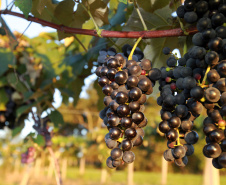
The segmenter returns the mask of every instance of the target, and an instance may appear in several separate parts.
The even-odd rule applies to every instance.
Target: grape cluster
[[[34,156],[35,158],[35,148],[33,147],[29,147],[26,152],[21,154],[21,161],[23,164],[27,164],[31,163],[35,160]]]
[[[6,126],[10,127],[8,128],[13,128],[14,126],[15,120],[16,116],[15,118],[16,107],[16,103],[13,101],[12,96],[15,91],[15,90],[8,86],[4,86],[6,87],[2,87],[1,89],[4,90],[6,95],[8,96],[9,100],[6,104],[5,107],[7,108],[0,111],[0,127],[1,129],[5,127]]]
[[[193,99],[198,95],[194,94],[198,91],[196,84],[196,74],[197,68],[193,69],[189,67],[181,66],[180,63],[181,60],[185,60],[184,58],[178,59],[175,55],[171,55],[167,61],[167,67],[161,67],[161,78],[159,81],[160,98],[159,96],[157,100],[158,105],[162,106],[161,113],[160,111],[162,122],[159,123],[159,130],[164,133],[168,141],[167,145],[169,149],[164,152],[164,158],[168,161],[174,161],[176,165],[181,166],[185,166],[189,160],[186,158],[194,153],[194,149],[193,145],[197,142],[199,138],[197,132],[193,131],[194,121],[202,111],[203,107],[202,103],[198,102],[199,99]],[[168,48],[164,48],[164,53],[169,54],[170,50]],[[186,65],[189,66],[189,60]],[[166,50],[169,50],[168,53],[166,53]]]
[[[177,15],[179,18],[183,18],[185,22],[190,23],[190,24],[195,23],[200,19],[204,17],[206,17],[210,18],[213,26],[216,27],[221,26],[224,22],[224,17],[226,13],[226,6],[224,2],[224,0],[185,0],[184,5],[181,5],[177,10]],[[212,26],[208,27],[211,28],[211,27]]]
[[[208,117],[203,121],[203,131],[206,136],[207,145],[203,148],[203,154],[209,158],[213,158],[213,166],[219,169],[226,166],[226,133],[225,129],[226,107],[226,51],[226,27],[224,27],[226,11],[226,3],[220,0],[199,1],[187,0],[177,10],[177,14],[179,18],[184,18],[185,22],[190,23],[196,23],[198,32],[193,36],[192,41],[194,45],[183,57],[179,59],[173,55],[167,60],[167,67],[162,67],[161,70],[160,88],[161,94],[157,101],[162,106],[161,115],[162,121],[159,125],[159,130],[164,133],[168,141],[168,145],[169,149],[164,152],[164,156],[167,161],[173,161],[179,166],[185,166],[188,161],[187,156],[190,156],[194,151],[193,145],[198,141],[198,134],[192,130],[194,125],[194,120],[202,113],[204,106],[207,110]],[[168,47],[163,49],[164,54],[172,54]]]
[[[144,135],[143,127],[147,126],[147,120],[142,112],[145,110],[144,104],[146,101],[146,95],[150,95],[153,91],[154,82],[160,78],[161,73],[159,69],[152,68],[150,60],[143,59],[144,55],[142,51],[138,48],[136,48],[131,60],[128,59],[132,49],[131,45],[125,45],[122,49],[123,53],[119,53],[117,54],[115,49],[111,48],[107,50],[102,50],[99,52],[98,63],[99,65],[96,70],[96,75],[99,77],[98,82],[101,87],[103,92],[106,96],[104,98],[104,103],[106,107],[100,112],[100,116],[103,120],[109,131],[109,132],[105,137],[105,141],[108,148],[111,149],[111,155],[107,160],[107,166],[110,168],[114,168],[126,163],[132,163],[135,159],[135,155],[131,150],[134,146],[138,146],[142,144]]]

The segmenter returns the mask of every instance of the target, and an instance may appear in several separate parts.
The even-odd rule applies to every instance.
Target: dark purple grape
[[[112,127],[109,131],[110,138],[113,140],[115,140],[119,139],[120,136],[122,132],[121,131],[118,127]]]

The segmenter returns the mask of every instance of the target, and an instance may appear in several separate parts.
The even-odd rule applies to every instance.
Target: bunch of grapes
[[[111,149],[111,155],[107,160],[107,166],[110,168],[114,168],[126,163],[132,163],[135,159],[135,155],[131,150],[134,146],[138,146],[142,144],[144,135],[143,127],[147,126],[147,120],[142,112],[145,110],[144,104],[146,101],[146,95],[150,95],[153,91],[153,87],[156,81],[161,77],[160,69],[152,68],[150,60],[143,59],[144,55],[142,51],[138,48],[136,48],[132,57],[132,60],[128,59],[132,49],[130,45],[126,45],[122,48],[123,52],[117,54],[115,49],[111,48],[107,50],[102,50],[99,52],[98,63],[99,65],[96,70],[96,75],[99,77],[98,82],[101,87],[104,94],[106,95],[104,99],[105,108],[100,112],[100,116],[103,120],[109,131],[109,132],[105,137],[105,141],[108,148]]]
[[[1,129],[5,127],[6,126],[10,127],[8,128],[13,128],[14,126],[15,120],[16,116],[15,118],[16,107],[16,103],[13,101],[12,96],[15,91],[14,89],[8,86],[4,86],[6,87],[1,87],[3,88],[5,92],[8,97],[9,100],[5,106],[7,108],[0,111],[0,127]]]
[[[33,147],[29,147],[26,152],[21,154],[21,162],[24,164],[28,164],[32,163],[35,159],[35,148]]]
[[[194,151],[193,145],[198,141],[198,134],[192,130],[194,125],[194,120],[202,113],[204,106],[207,110],[208,117],[203,121],[203,131],[206,136],[206,140],[207,144],[203,150],[204,155],[209,158],[213,158],[213,166],[219,169],[226,167],[226,141],[225,137],[226,133],[225,129],[226,109],[226,52],[226,27],[224,27],[226,11],[226,3],[220,0],[199,1],[187,0],[177,10],[178,17],[183,18],[186,23],[197,23],[197,28],[198,32],[193,36],[192,41],[194,45],[183,57],[179,59],[171,53],[170,48],[164,48],[164,54],[172,54],[167,61],[167,67],[162,67],[161,70],[160,88],[161,94],[157,101],[162,106],[161,115],[162,121],[159,125],[159,130],[164,133],[168,141],[168,145],[169,149],[164,152],[164,156],[167,161],[173,161],[179,166],[185,166],[188,161],[187,156],[190,156]]]

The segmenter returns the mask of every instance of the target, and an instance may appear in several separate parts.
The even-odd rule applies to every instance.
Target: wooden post
[[[219,170],[213,167],[212,163],[212,159],[208,158],[206,158],[205,163],[204,173],[203,177],[204,177],[203,181],[203,185],[220,185],[220,179]]]
[[[67,162],[68,164],[67,158],[64,158],[62,162],[62,171],[61,169],[62,173],[62,178],[63,180],[66,179],[67,173]]]
[[[89,110],[87,110],[85,111],[87,118],[88,126],[88,130],[91,131],[93,130],[93,119],[91,114]]]
[[[57,184],[58,185],[63,185],[61,174],[60,168],[59,166],[59,162],[57,158],[56,158],[52,148],[51,147],[47,147],[48,150],[50,154],[50,156],[54,164],[54,171]]]
[[[30,164],[26,164],[26,169],[24,170],[23,177],[20,183],[20,185],[28,185],[29,180],[31,172],[31,168]]]
[[[127,181],[127,185],[131,185],[135,184],[133,183],[134,169],[134,162],[129,164],[128,165],[128,170]]]
[[[107,172],[106,168],[102,168],[101,173],[101,184],[107,183],[106,182],[107,176]]]
[[[161,185],[166,185],[167,183],[167,175],[168,167],[168,163],[164,158],[162,155],[162,165],[161,180]]]
[[[85,160],[86,162],[84,155],[80,160],[79,170],[79,174],[82,175],[85,173]]]
[[[19,173],[21,162],[20,158],[18,156],[18,159],[17,157],[15,162],[13,174],[15,175]]]
[[[34,175],[36,178],[40,178],[41,164],[41,158],[37,158],[35,164],[34,171]]]
[[[54,171],[53,167],[54,169],[54,162],[50,157],[49,159],[49,164],[47,176],[48,179],[51,179],[53,175]]]

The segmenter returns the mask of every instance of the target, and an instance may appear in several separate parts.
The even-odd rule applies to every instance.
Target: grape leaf
[[[0,75],[4,74],[9,68],[10,64],[12,66],[14,64],[15,60],[15,55],[14,57],[13,53],[6,49],[0,48],[0,54],[1,64],[0,71]]]
[[[19,117],[24,113],[28,113],[28,111],[37,103],[35,102],[32,103],[27,105],[20,106],[16,111],[16,117],[18,118]]]
[[[6,35],[6,33],[4,29],[5,28],[0,27],[0,35]]]
[[[110,20],[109,22],[110,22],[108,29],[110,29],[115,26],[120,25],[126,21],[126,11],[127,5],[123,4],[124,3],[119,3],[117,8],[117,12],[114,15]]]
[[[9,100],[9,99],[6,92],[4,88],[1,88],[0,91],[0,111],[6,111],[6,104]]]
[[[144,0],[146,1],[142,0],[137,0],[138,5],[143,9],[148,12],[152,12],[151,13],[155,11],[164,7],[169,4],[169,0],[160,0],[162,1],[156,0]]]
[[[23,93],[27,92],[27,89],[25,85],[20,81],[16,75],[18,74],[16,74],[12,72],[12,73],[7,74],[7,80],[9,84],[19,92]]]
[[[45,5],[45,1],[47,0],[39,0],[38,6],[36,7],[38,12],[41,14],[42,14],[43,9],[44,11]]]
[[[38,136],[35,138],[33,138],[34,143],[36,143],[40,146],[44,146],[45,144],[45,140],[44,136],[40,135],[36,135]]]
[[[58,4],[60,2],[57,0],[52,0],[53,5],[54,4]]]
[[[119,2],[121,2],[125,4],[129,3],[128,2],[128,0],[119,0]]]
[[[58,4],[57,5],[54,12],[54,19],[52,21],[59,24],[66,25],[66,26],[70,25],[73,19],[73,14],[74,10],[73,10],[75,3],[73,0],[65,0],[63,1]]]
[[[156,66],[160,66],[164,63],[165,65],[165,61],[168,57],[162,53],[162,51],[163,47],[167,46],[171,48],[171,49],[178,48],[180,47],[178,37],[173,37],[175,38],[160,38],[145,40],[148,44],[145,49],[145,57],[151,60],[155,67]],[[168,5],[163,8],[157,10],[152,13],[147,12],[140,8],[140,11],[145,22],[149,30],[168,29],[173,29],[175,25],[170,22],[169,20],[171,16],[172,11],[173,10],[169,9],[169,5]],[[134,9],[132,14],[127,22],[126,26],[124,26],[123,31],[128,31],[132,30],[137,31],[141,31],[143,28],[142,24],[136,10],[135,11]],[[135,39],[131,39],[125,38],[127,39],[118,39],[116,43],[117,45],[122,46],[127,43],[134,45],[130,43]]]
[[[0,87],[2,87],[6,85],[7,85],[8,82],[7,81],[6,77],[2,76],[0,78]]]
[[[96,11],[91,11],[92,15],[93,13],[94,19],[96,23],[99,27],[104,26],[102,25],[107,24],[109,23],[108,16],[108,8],[106,4],[102,3],[99,8],[95,9],[91,9]]]
[[[89,20],[90,17],[89,16],[87,12],[84,8],[82,4],[78,4],[76,12],[74,14],[73,18],[74,20],[71,25],[73,27],[82,28],[83,23],[85,23],[85,21]]]
[[[62,115],[58,110],[53,110],[55,111],[50,111],[52,112],[48,115],[51,121],[52,122],[53,122],[55,127],[59,127],[57,126],[64,124],[63,116]]]
[[[16,116],[17,118],[19,117],[24,113],[28,113],[31,108],[37,104],[43,101],[44,102],[48,101],[46,99],[49,97],[47,96],[42,96],[38,98],[37,98],[35,102],[27,104],[28,105],[19,106],[21,107],[17,108],[16,112]]]
[[[19,126],[13,129],[12,132],[12,137],[13,137],[19,134],[20,132],[21,134],[22,129],[23,131],[24,125],[21,126]]]
[[[29,13],[31,12],[32,6],[32,0],[15,0],[15,6],[17,6],[23,13],[26,18],[28,18]]]
[[[52,21],[52,20],[54,17],[54,11],[57,5],[52,3],[52,1],[50,0],[33,0],[31,12],[35,17],[40,18],[47,21]]]
[[[100,0],[88,0],[88,1],[90,12],[94,18],[95,21],[99,27],[103,26],[105,24],[109,24],[108,17],[108,8],[107,4]],[[88,8],[88,6],[86,3],[86,7]]]
[[[166,38],[158,38],[150,39],[150,40],[149,44],[145,47],[144,52],[145,57],[153,62],[153,67],[158,68],[159,68],[164,65],[166,65],[166,60],[170,57],[168,56],[163,54],[162,49],[167,46],[173,50],[173,49],[178,48],[182,54],[183,48],[180,47],[179,43],[179,39],[176,37],[168,37]]]

